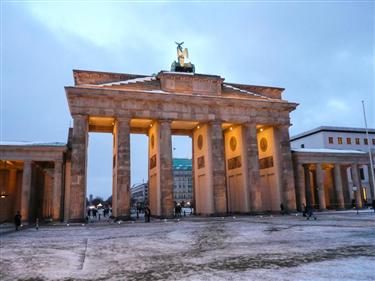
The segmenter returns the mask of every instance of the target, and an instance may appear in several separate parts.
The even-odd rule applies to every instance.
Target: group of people
[[[106,208],[98,208],[100,209],[94,208],[88,208],[87,211],[86,221],[89,221],[90,218],[94,218],[99,220],[100,221],[102,216],[105,218],[110,217],[111,209],[108,207],[104,207]]]

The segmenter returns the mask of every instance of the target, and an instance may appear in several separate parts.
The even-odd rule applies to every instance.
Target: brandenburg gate
[[[87,174],[87,149],[89,132],[113,133],[113,192],[112,200],[113,216],[126,219],[130,214],[130,133],[147,134],[149,141],[148,149],[149,159],[149,203],[152,215],[159,217],[170,217],[174,214],[171,135],[186,135],[192,137],[193,165],[193,190],[196,213],[203,215],[219,215],[229,213],[246,213],[279,210],[281,202],[289,210],[295,210],[296,206],[293,171],[288,130],[290,123],[289,113],[296,108],[296,104],[282,99],[282,88],[227,83],[220,76],[181,71],[162,71],[153,76],[74,70],[74,86],[65,88],[70,111],[74,122],[70,138],[71,156],[67,161],[69,183],[65,195],[65,219],[74,220],[82,220],[85,216],[85,209]]]

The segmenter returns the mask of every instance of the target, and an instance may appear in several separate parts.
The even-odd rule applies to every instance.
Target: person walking
[[[21,226],[21,218],[22,218],[19,211],[17,211],[16,216],[15,214],[14,220],[16,231],[18,231],[20,226]]]
[[[309,220],[310,218],[316,220],[317,218],[315,215],[314,217],[313,210],[312,206],[308,205],[307,208],[307,218],[305,219]]]
[[[151,212],[151,211],[148,205],[145,207],[145,222],[150,222]]]
[[[39,228],[39,218],[36,218],[36,220],[35,225],[37,231]]]
[[[303,204],[302,208],[303,210],[303,217],[307,217],[307,208],[306,204]]]

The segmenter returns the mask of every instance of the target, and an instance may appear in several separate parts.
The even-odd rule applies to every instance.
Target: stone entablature
[[[335,152],[331,149],[316,149],[315,153],[313,149],[306,149],[304,152],[304,149],[292,149],[292,155],[294,163],[306,164],[307,163],[331,163],[350,164],[354,163],[363,165],[367,165],[369,161],[368,155],[369,154],[361,151],[342,151],[338,150]]]
[[[29,161],[64,161],[64,154],[67,150],[67,146],[64,144],[62,144],[58,146],[54,145],[55,146],[48,146],[44,145],[40,146],[31,145],[33,146],[23,145],[0,145],[0,160]]]
[[[146,91],[118,90],[90,88],[65,87],[70,110],[72,115],[80,114],[94,116],[127,116],[132,118],[173,119],[185,120],[186,121],[196,120],[204,122],[216,120],[221,120],[224,122],[231,122],[242,123],[252,121],[261,124],[290,124],[289,112],[295,109],[298,104],[277,100],[263,100],[247,98],[243,98],[203,96],[190,96],[179,94],[149,93]]]

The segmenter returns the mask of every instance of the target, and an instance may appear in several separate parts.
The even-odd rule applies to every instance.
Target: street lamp
[[[1,191],[0,196],[1,199],[5,199],[8,195],[8,193],[7,195],[5,191]]]

